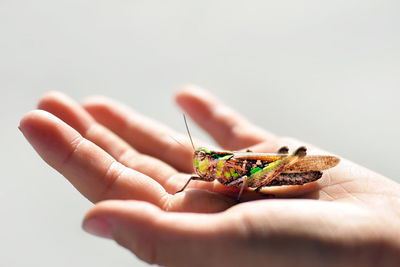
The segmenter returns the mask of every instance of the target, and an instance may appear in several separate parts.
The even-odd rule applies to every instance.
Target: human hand
[[[226,188],[217,182],[212,183],[193,181],[185,191],[174,195],[191,175],[193,150],[186,136],[178,133],[111,100],[100,97],[89,99],[82,106],[61,93],[49,93],[40,100],[37,110],[27,113],[20,122],[20,129],[42,158],[67,178],[81,193],[96,205],[85,216],[83,228],[93,234],[114,239],[146,262],[169,266],[370,266],[398,266],[400,262],[400,186],[395,182],[362,167],[343,159],[338,166],[325,172],[322,178],[317,182],[301,186],[279,187],[268,189],[278,199],[265,199],[250,190],[245,192],[242,198],[245,202],[236,205],[237,189]],[[253,125],[204,91],[194,88],[187,88],[179,91],[176,96],[177,103],[225,149],[238,150],[248,148],[256,152],[273,152],[283,145],[288,145],[292,149],[305,144],[293,139],[275,136]],[[306,145],[310,152],[320,151],[314,147]],[[195,145],[205,145],[195,139]]]

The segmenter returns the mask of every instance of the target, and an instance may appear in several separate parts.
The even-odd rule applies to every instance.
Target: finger
[[[77,130],[82,136],[99,146],[124,165],[130,168],[134,169],[151,177],[164,186],[167,191],[171,193],[173,191],[168,182],[169,177],[177,173],[174,169],[167,164],[157,159],[141,154],[133,149],[132,147],[118,136],[108,129],[97,123],[87,111],[82,108],[82,106],[64,94],[56,92],[50,92],[42,97],[38,104],[38,108],[49,112],[58,117],[73,128]]]
[[[276,137],[272,134],[265,131],[251,124],[251,123],[231,109],[220,102],[213,96],[207,92],[196,87],[188,86],[177,92],[176,97],[176,101],[182,108],[188,114],[220,144],[223,148],[231,150],[238,150],[243,149],[261,142],[267,141],[273,144],[276,140]]]
[[[100,236],[114,239],[121,245],[129,249],[143,260],[152,264],[156,263],[163,266],[189,266],[191,262],[208,262],[219,254],[222,254],[221,247],[230,255],[233,251],[229,250],[235,246],[230,244],[232,239],[229,234],[236,225],[235,219],[226,224],[222,223],[219,215],[210,215],[187,213],[172,213],[163,211],[152,205],[146,203],[135,201],[124,202],[116,201],[106,201],[97,205],[89,211],[84,220],[83,227],[86,231]],[[229,256],[227,260],[227,264],[231,261],[233,256]],[[229,263],[225,266],[232,266]]]
[[[187,138],[163,125],[144,116],[135,112],[122,104],[103,97],[93,97],[84,102],[84,107],[97,121],[113,131],[133,147],[142,153],[150,155],[159,159],[169,164],[181,172],[189,173],[193,171],[192,161],[193,153],[193,149],[187,140]]]
[[[41,157],[51,166],[63,175],[85,196],[91,201],[96,202],[105,199],[136,199],[148,201],[157,205],[163,205],[162,201],[167,194],[162,186],[152,179],[141,173],[128,168],[117,162],[108,154],[103,150],[91,142],[84,138],[75,130],[51,114],[44,111],[33,111],[26,114],[22,119],[20,123],[20,127],[21,131]]]

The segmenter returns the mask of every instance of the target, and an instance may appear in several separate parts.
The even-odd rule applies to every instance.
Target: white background
[[[79,100],[91,94],[103,94],[124,102],[136,110],[161,121],[177,130],[184,131],[181,113],[172,102],[173,93],[178,86],[188,83],[197,84],[206,88],[254,122],[275,133],[294,137],[317,145],[399,181],[399,164],[400,30],[400,4],[399,0],[279,1],[223,1],[79,0],[0,0],[0,72],[1,164],[2,170],[0,192],[0,266],[148,266],[130,253],[108,240],[97,238],[85,233],[80,227],[82,217],[91,204],[83,197],[60,175],[42,162],[17,129],[19,119],[28,111],[34,108],[39,96],[49,90],[60,90]],[[191,122],[192,134],[206,137]]]

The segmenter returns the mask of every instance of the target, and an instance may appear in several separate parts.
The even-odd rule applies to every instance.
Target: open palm
[[[239,189],[225,187],[217,182],[212,183],[193,181],[183,193],[173,194],[184,185],[193,169],[192,164],[193,149],[186,135],[177,133],[163,125],[133,111],[119,103],[103,97],[91,98],[81,105],[61,93],[49,93],[40,100],[37,110],[27,113],[20,122],[21,131],[44,160],[68,179],[81,193],[96,205],[86,215],[83,226],[86,230],[94,234],[114,239],[146,262],[170,266],[378,266],[398,266],[400,262],[400,186],[391,180],[343,159],[338,166],[325,172],[320,181],[300,186],[277,187],[266,189],[266,193],[273,193],[277,198],[267,199],[251,190],[245,191],[240,205],[234,201]],[[293,139],[275,136],[253,125],[204,91],[197,88],[189,87],[178,91],[176,100],[186,113],[213,137],[223,149],[234,150],[250,149],[256,152],[275,152],[281,145],[287,145],[292,149],[305,144]],[[311,153],[325,153],[316,148],[306,144]],[[195,139],[195,145],[207,145]]]

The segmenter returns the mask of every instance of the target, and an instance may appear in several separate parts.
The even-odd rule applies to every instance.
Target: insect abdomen
[[[313,182],[321,178],[322,176],[322,172],[318,171],[309,171],[311,172],[295,173],[282,173],[279,175],[272,181],[267,185],[265,186],[272,186],[277,185],[275,186],[284,185],[302,185],[306,183]]]

